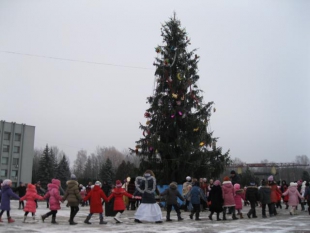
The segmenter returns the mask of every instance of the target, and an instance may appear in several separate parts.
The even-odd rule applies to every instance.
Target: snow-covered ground
[[[120,224],[116,224],[112,217],[104,217],[108,224],[106,225],[99,225],[99,215],[94,215],[91,220],[92,224],[88,225],[83,222],[89,211],[89,207],[81,207],[79,212],[74,220],[79,223],[74,226],[70,226],[68,222],[70,210],[62,203],[62,208],[57,215],[58,226],[50,223],[50,218],[46,219],[44,224],[39,216],[48,212],[45,202],[39,202],[39,207],[36,214],[37,221],[33,224],[31,214],[28,215],[27,223],[22,223],[24,211],[18,209],[18,201],[11,201],[11,216],[17,221],[14,223],[7,224],[6,213],[2,216],[3,221],[0,225],[0,232],[10,233],[25,232],[43,233],[62,232],[85,232],[124,232],[128,233],[133,232],[142,232],[153,233],[163,232],[167,233],[186,232],[222,232],[226,233],[237,232],[239,233],[244,232],[270,232],[274,233],[293,232],[310,232],[310,216],[307,212],[301,211],[299,205],[298,215],[290,216],[288,210],[282,209],[278,209],[279,215],[275,217],[264,219],[261,218],[261,208],[257,208],[258,219],[248,219],[245,214],[250,207],[244,207],[243,212],[246,218],[233,221],[230,215],[227,216],[229,220],[217,222],[216,220],[211,221],[208,219],[209,211],[201,212],[201,217],[202,221],[197,221],[189,219],[189,212],[182,212],[183,222],[176,221],[176,214],[172,211],[172,222],[163,222],[162,224],[148,223],[139,224],[134,222],[134,215],[135,211],[125,211],[122,217],[124,222]],[[166,212],[163,210],[163,216],[165,220]]]

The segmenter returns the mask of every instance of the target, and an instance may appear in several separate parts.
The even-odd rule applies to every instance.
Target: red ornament
[[[146,112],[144,115],[144,117],[148,118],[152,115],[148,112]]]

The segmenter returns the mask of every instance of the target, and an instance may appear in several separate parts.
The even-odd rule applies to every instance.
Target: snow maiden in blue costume
[[[138,195],[135,193],[140,193],[142,194],[142,198],[141,203],[138,208],[135,214],[135,222],[140,223],[142,222],[140,221],[145,221],[158,223],[162,223],[162,213],[160,208],[155,199],[156,181],[154,174],[151,170],[147,170],[144,174],[144,176],[142,177],[137,177],[135,181],[136,189],[134,196]]]

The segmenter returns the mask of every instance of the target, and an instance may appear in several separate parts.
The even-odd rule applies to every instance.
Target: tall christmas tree
[[[222,148],[216,146],[217,138],[212,137],[212,133],[208,128],[210,121],[211,111],[216,112],[212,102],[204,103],[201,91],[196,84],[199,79],[197,66],[199,59],[196,50],[188,51],[187,47],[191,42],[186,32],[175,15],[171,19],[162,26],[163,45],[159,45],[155,49],[157,57],[154,63],[156,67],[155,76],[155,83],[153,95],[146,98],[151,107],[145,111],[144,117],[147,118],[145,125],[139,123],[144,137],[136,142],[136,148],[131,150],[141,157],[140,170],[153,169],[157,178],[162,183],[168,183],[172,181],[182,182],[188,175],[196,177],[216,177],[222,172],[229,161],[229,152],[222,154]]]

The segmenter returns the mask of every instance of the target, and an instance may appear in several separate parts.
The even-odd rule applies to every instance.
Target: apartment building
[[[11,179],[13,187],[19,186],[19,182],[29,183],[32,179],[32,171],[34,151],[34,147],[35,127],[22,124],[18,124],[12,121],[11,123],[1,120],[0,125],[0,179]]]

